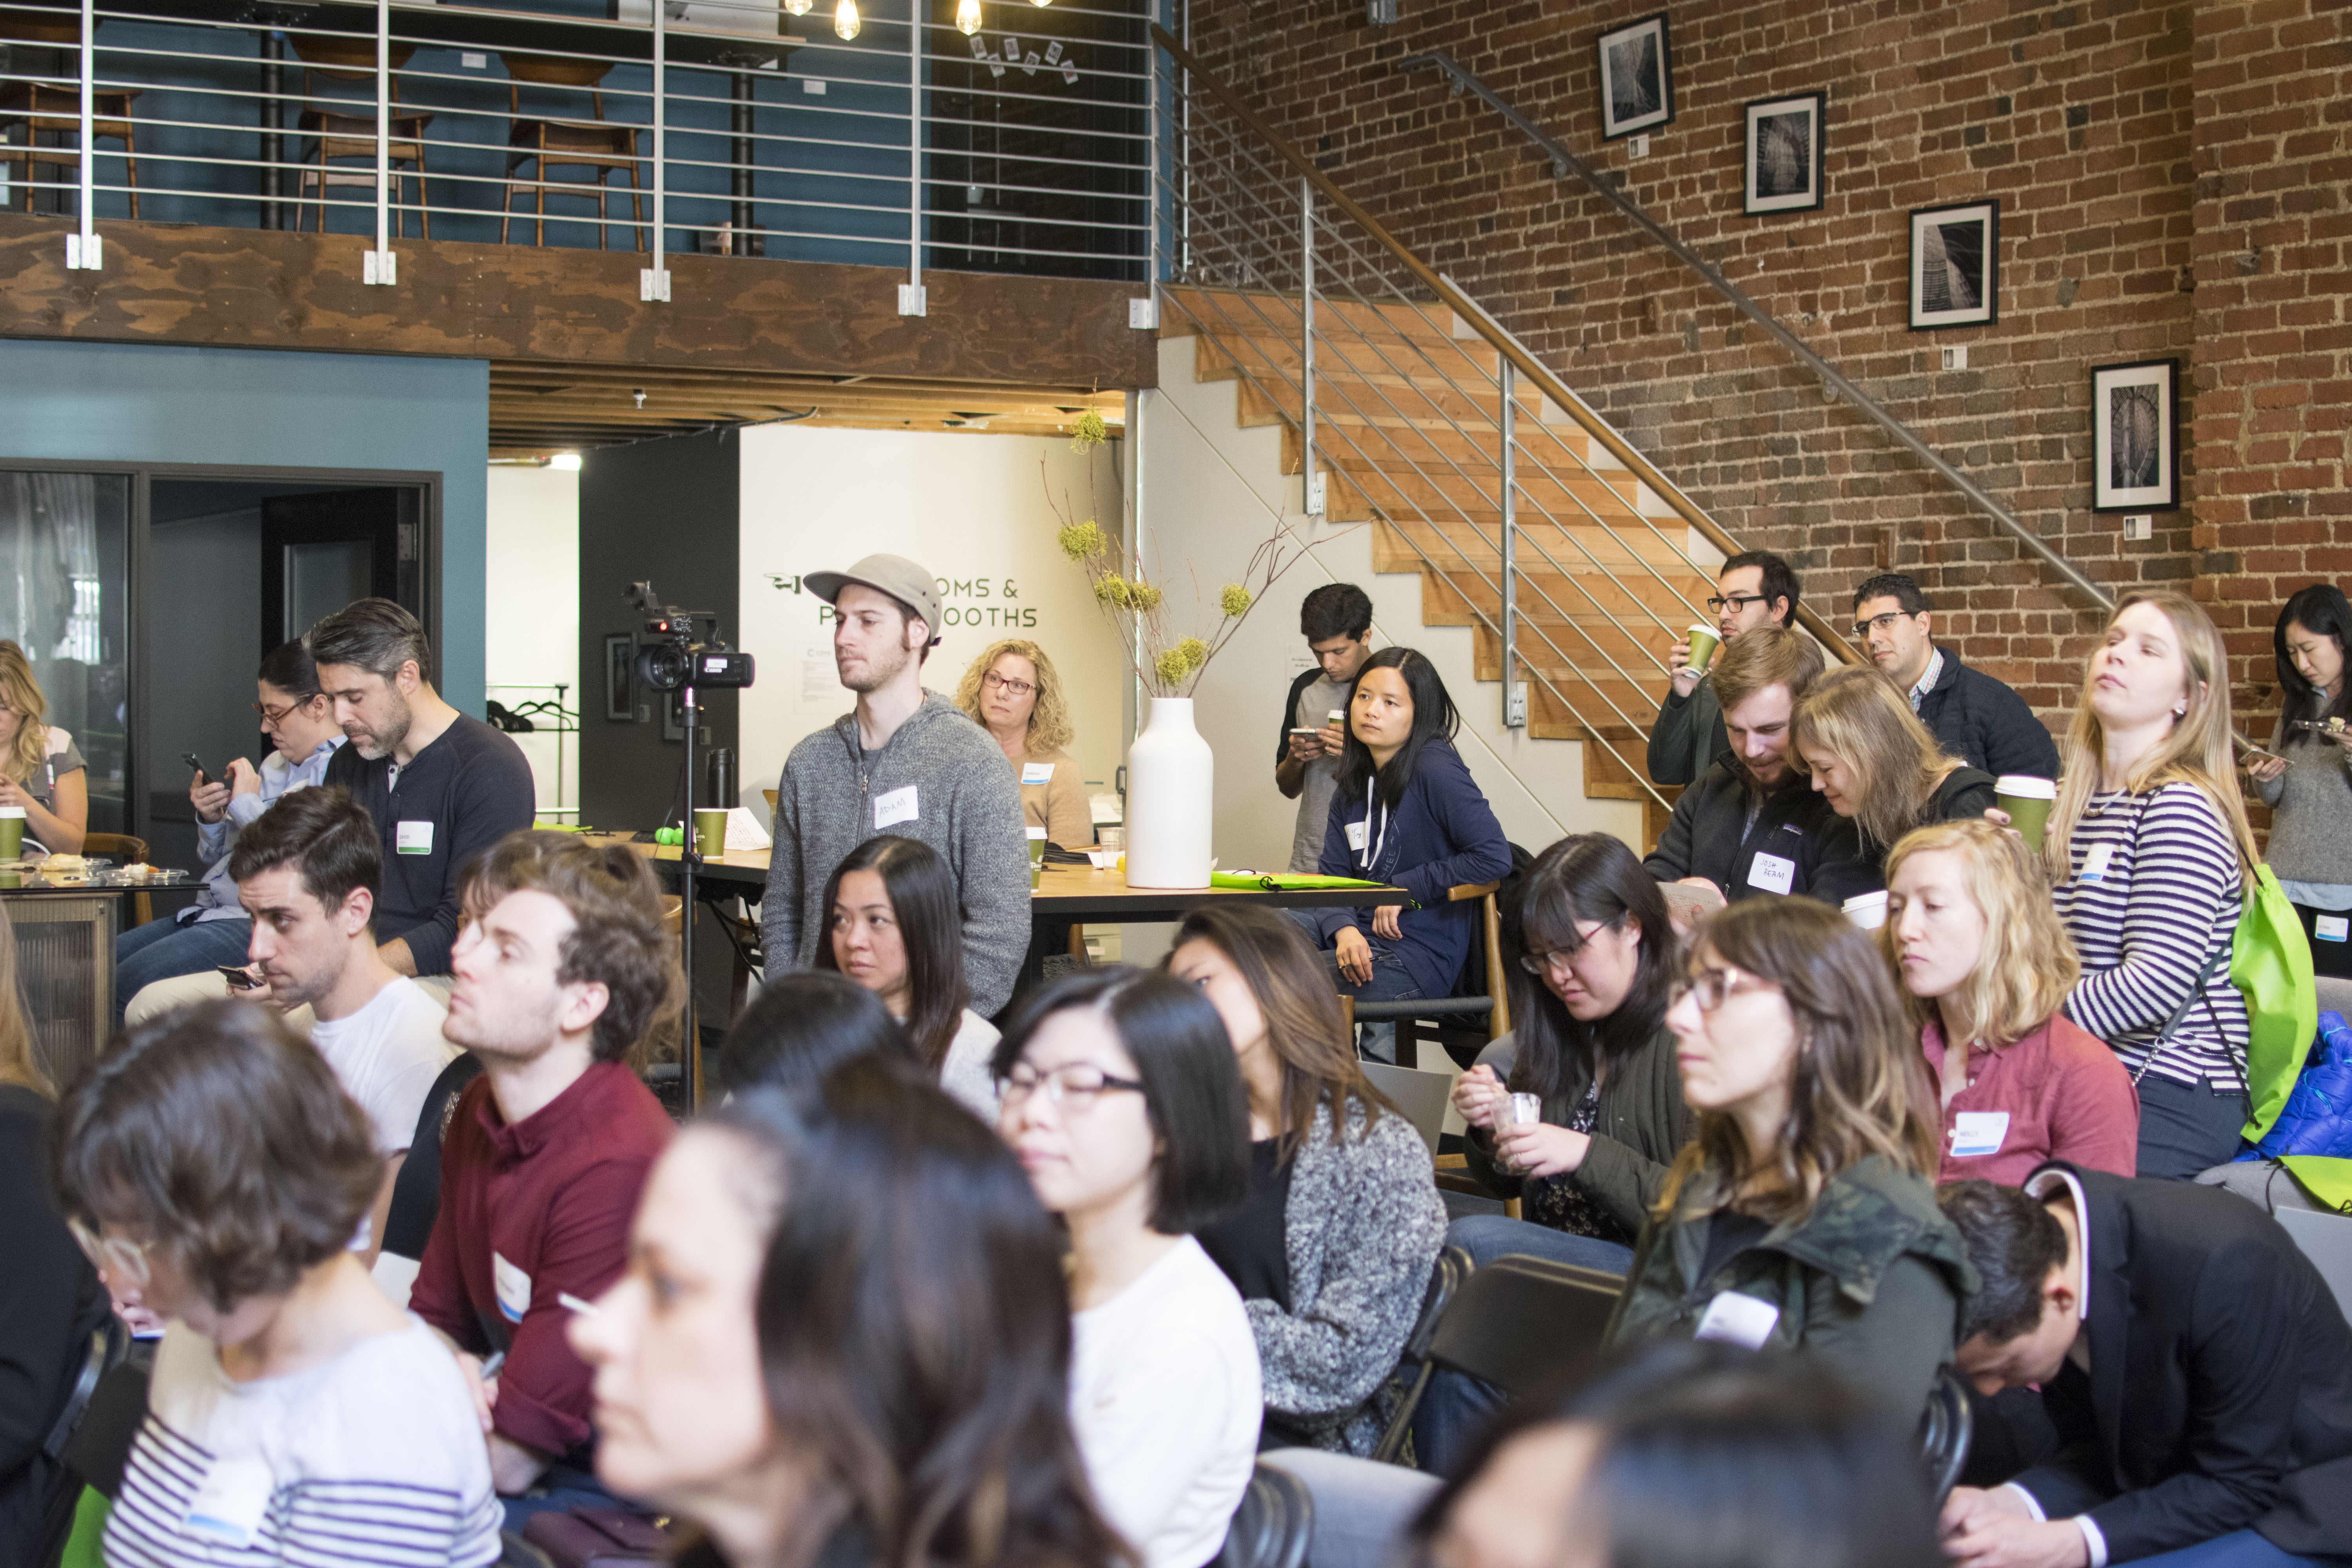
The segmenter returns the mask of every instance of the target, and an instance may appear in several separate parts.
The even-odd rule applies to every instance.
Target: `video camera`
[[[717,635],[717,613],[688,610],[662,604],[648,580],[635,583],[623,596],[645,615],[644,629],[649,636],[668,639],[648,645],[637,653],[635,668],[638,680],[653,689],[667,692],[691,686],[705,689],[745,689],[753,684],[755,670],[753,656],[730,649]],[[708,641],[696,640],[696,623],[708,621],[712,632]]]

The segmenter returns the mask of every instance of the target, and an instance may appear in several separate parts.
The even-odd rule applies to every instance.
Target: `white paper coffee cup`
[[[1882,890],[1855,895],[1845,900],[1842,906],[1843,911],[1854,925],[1864,930],[1874,930],[1884,925],[1887,917],[1888,894]]]

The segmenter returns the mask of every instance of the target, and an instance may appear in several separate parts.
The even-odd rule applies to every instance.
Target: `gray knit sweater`
[[[2263,801],[2274,808],[2265,859],[2283,881],[2340,886],[2352,885],[2352,760],[2338,743],[2307,731],[2291,729],[2282,718],[2272,750],[2288,760],[2289,767],[2276,781],[2255,786]]]
[[[1384,1113],[1368,1128],[1362,1106],[1349,1102],[1346,1140],[1334,1143],[1328,1107],[1318,1107],[1311,1131],[1296,1153],[1284,1218],[1291,1310],[1263,1299],[1244,1302],[1258,1347],[1265,1405],[1311,1430],[1315,1447],[1360,1455],[1371,1453],[1385,1425],[1382,1394],[1419,1314],[1431,1268],[1444,1242],[1447,1214],[1435,1188],[1429,1148],[1401,1114]]]
[[[771,865],[761,911],[767,977],[809,967],[827,922],[820,903],[829,876],[851,850],[878,832],[919,839],[941,855],[959,889],[963,922],[963,957],[971,1010],[992,1016],[1009,1000],[1030,940],[1030,898],[1024,820],[1017,784],[994,741],[944,697],[927,691],[923,701],[877,753],[864,752],[854,712],[799,742],[788,757],[779,784]],[[877,802],[887,816],[912,813],[877,826]]]

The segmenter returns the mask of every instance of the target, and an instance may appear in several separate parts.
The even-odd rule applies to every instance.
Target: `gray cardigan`
[[[1603,1084],[1590,1150],[1578,1171],[1564,1176],[1542,1179],[1572,1182],[1636,1237],[1661,1194],[1669,1165],[1696,1132],[1696,1119],[1683,1097],[1671,1034],[1662,1029]],[[1464,1142],[1469,1168],[1479,1184],[1505,1198],[1520,1196],[1525,1182],[1495,1163],[1492,1137],[1473,1130]],[[1516,1034],[1507,1034],[1486,1047],[1477,1059],[1511,1085],[1517,1057]],[[1574,1109],[1562,1096],[1545,1100],[1544,1121],[1564,1126]]]
[[[1290,1310],[1265,1299],[1244,1302],[1258,1348],[1265,1405],[1311,1430],[1317,1447],[1370,1455],[1385,1423],[1378,1396],[1389,1381],[1421,1310],[1428,1276],[1444,1240],[1447,1222],[1427,1145],[1402,1115],[1385,1111],[1368,1130],[1362,1106],[1349,1102],[1346,1141],[1335,1144],[1328,1106],[1318,1106],[1311,1130],[1295,1154],[1285,1215],[1285,1247],[1289,1275]]]
[[[2272,782],[2253,785],[2258,795],[2274,813],[2264,858],[2283,881],[2336,886],[2352,885],[2352,760],[2336,742],[2290,727],[2283,716],[2274,731],[2273,751],[2289,761],[2286,772]]]

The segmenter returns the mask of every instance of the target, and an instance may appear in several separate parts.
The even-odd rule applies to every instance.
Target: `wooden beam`
[[[260,230],[112,222],[103,224],[104,270],[65,270],[65,220],[0,215],[0,337],[423,355],[752,374],[879,376],[982,384],[1115,389],[1156,385],[1156,336],[1127,326],[1127,301],[1142,285],[927,270],[928,316],[896,315],[897,269],[719,256],[672,255],[672,302],[639,303],[640,253],[405,239],[397,242],[400,284],[370,288],[360,281],[363,238]]]

